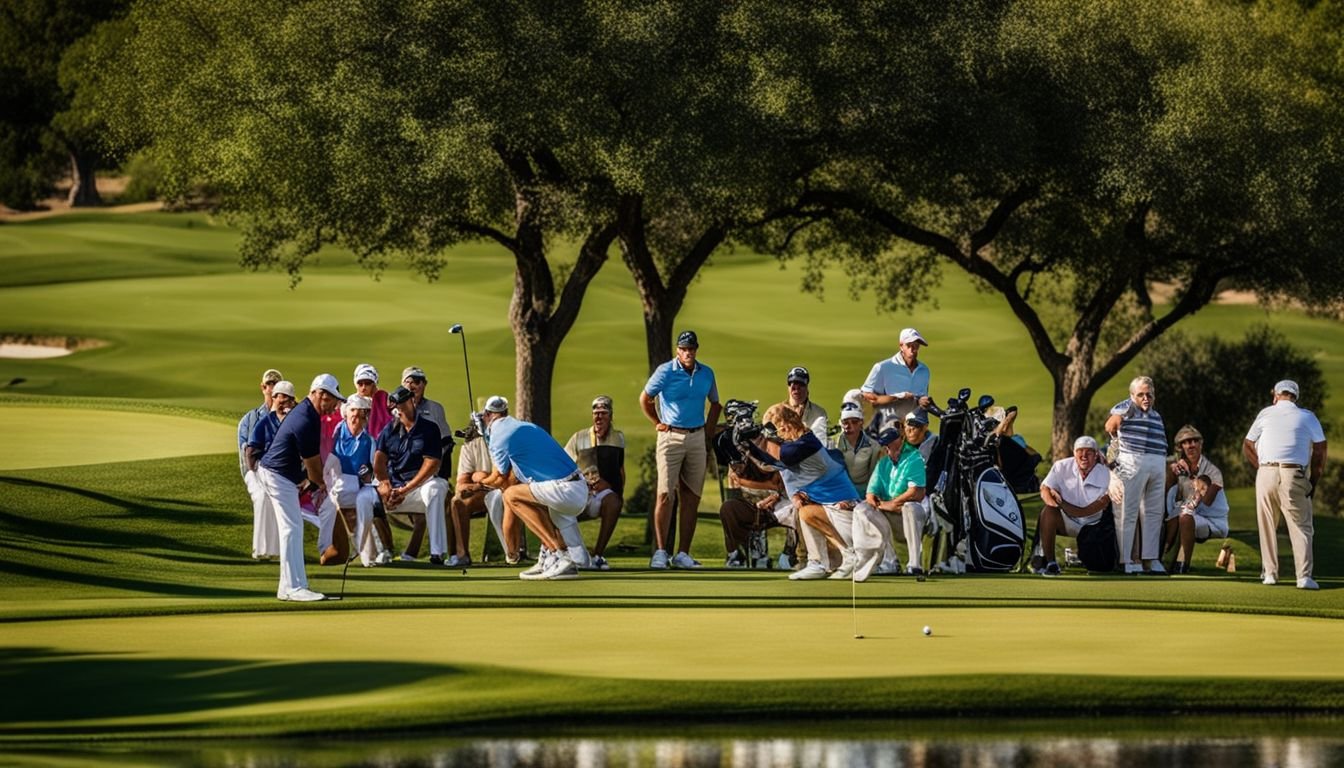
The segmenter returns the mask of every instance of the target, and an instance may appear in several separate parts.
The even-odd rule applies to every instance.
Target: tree
[[[937,9],[899,1],[840,11],[759,5],[750,11],[759,22],[758,68],[769,75],[767,93],[788,93],[789,112],[773,109],[782,129],[818,147],[825,161],[799,178],[794,216],[775,247],[871,265],[887,306],[908,307],[935,287],[940,261],[958,266],[1008,303],[1054,382],[1053,451],[1062,456],[1083,426],[1091,397],[1151,342],[1231,286],[1254,290],[1266,300],[1293,298],[1315,307],[1339,308],[1343,299],[1344,127],[1339,39],[1326,22],[1289,4],[1172,6],[1156,0],[1069,2],[1042,0],[968,1]],[[1155,282],[1171,290],[1170,307],[1157,308],[1149,297]],[[915,253],[889,251],[894,240],[915,246]]]
[[[124,14],[127,4],[124,0],[12,0],[0,6],[0,101],[6,105],[0,124],[0,200],[15,208],[30,208],[65,167],[73,177],[69,201],[74,206],[101,204],[93,177],[104,158],[103,127],[96,111],[89,109],[107,49],[117,39],[113,30],[90,36],[99,24]]]

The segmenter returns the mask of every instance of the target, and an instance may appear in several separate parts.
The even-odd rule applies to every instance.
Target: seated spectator
[[[443,566],[447,547],[445,508],[448,483],[437,475],[441,464],[441,446],[438,426],[427,419],[417,417],[413,393],[405,387],[399,387],[388,397],[397,418],[378,438],[374,459],[374,473],[378,481],[378,492],[386,511],[425,515],[430,543],[430,563]]]
[[[336,429],[331,453],[324,466],[324,478],[327,484],[328,502],[338,510],[354,508],[356,515],[355,544],[364,567],[388,564],[393,560],[387,545],[390,541],[385,531],[381,534],[374,523],[374,508],[379,498],[373,482],[374,443],[366,428],[372,405],[369,398],[355,394],[350,396],[341,408],[344,419]]]
[[[899,526],[903,533],[907,549],[906,573],[922,577],[922,544],[928,513],[924,505],[927,481],[925,464],[918,448],[905,442],[903,430],[886,429],[878,436],[878,443],[885,450],[867,486],[867,503],[885,514],[893,531]],[[885,572],[897,572],[892,566],[900,567],[889,538],[884,552]],[[918,409],[903,417],[909,419],[917,414]]]
[[[748,446],[751,456],[778,469],[788,494],[797,508],[803,536],[807,543],[809,562],[804,568],[790,574],[790,579],[800,580],[824,578],[866,580],[880,562],[883,546],[892,534],[886,519],[867,503],[860,499],[842,463],[831,456],[816,435],[806,428],[798,414],[789,408],[771,408],[764,420],[776,426],[781,443],[759,435]],[[831,570],[828,543],[842,552],[842,562]]]
[[[1185,425],[1178,430],[1175,439],[1179,457],[1167,467],[1167,515],[1164,534],[1168,547],[1179,544],[1179,551],[1173,567],[1173,573],[1189,573],[1195,543],[1228,536],[1229,505],[1223,490],[1223,476],[1219,468],[1202,453],[1203,439],[1201,433],[1191,425]]]
[[[828,448],[837,450],[843,457],[847,473],[858,492],[862,494],[866,489],[873,472],[881,459],[882,453],[881,447],[863,429],[863,411],[858,403],[844,402],[840,410],[840,420],[841,432],[830,439]]]
[[[1055,551],[1056,536],[1062,535],[1076,538],[1084,527],[1099,522],[1112,502],[1110,494],[1111,473],[1101,462],[1100,448],[1095,439],[1085,435],[1075,440],[1073,455],[1055,462],[1041,485],[1040,494],[1044,504],[1037,525],[1039,540],[1037,554],[1041,565],[1033,567],[1033,572],[1048,577],[1059,576],[1060,570]]]
[[[600,519],[600,526],[594,547],[590,551],[590,568],[607,571],[610,567],[605,557],[605,552],[623,508],[625,480],[625,438],[622,431],[612,428],[612,398],[601,394],[591,402],[592,427],[575,432],[564,446],[564,450],[579,467],[589,486],[589,498],[587,504],[578,517],[579,521]]]
[[[479,420],[474,414],[471,425],[461,433],[464,441],[460,453],[454,495],[450,502],[454,554],[447,564],[451,567],[465,567],[473,564],[470,555],[470,519],[487,515],[505,552],[505,562],[511,565],[517,563],[525,548],[523,529],[519,526],[513,533],[514,541],[505,545],[502,492],[485,486],[482,481],[491,475],[493,464],[488,445],[481,432]]]
[[[797,518],[793,503],[789,498],[778,472],[738,453],[734,460],[729,462],[727,498],[721,506],[719,513],[724,533],[725,549],[728,554],[725,564],[726,568],[767,567],[768,562],[749,563],[748,551],[751,534],[780,526],[797,528]]]

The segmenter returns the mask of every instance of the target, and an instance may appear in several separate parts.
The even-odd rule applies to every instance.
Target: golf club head
[[[971,395],[971,388],[963,388],[958,391],[957,399],[963,403],[968,402]]]
[[[451,334],[458,334],[462,332],[463,328],[461,324],[455,324],[451,326],[450,331]]]
[[[994,404],[994,399],[991,395],[985,394],[979,398],[977,405],[977,409],[983,412],[986,409]]]

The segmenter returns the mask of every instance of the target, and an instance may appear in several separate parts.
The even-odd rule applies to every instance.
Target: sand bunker
[[[105,346],[106,342],[100,340],[69,336],[46,336],[27,334],[0,334],[0,358],[21,359],[36,359],[60,357],[82,350]]]

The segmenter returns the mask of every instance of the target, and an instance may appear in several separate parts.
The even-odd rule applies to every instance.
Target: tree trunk
[[[673,324],[681,306],[666,307],[656,302],[644,301],[643,316],[646,341],[646,352],[648,360],[648,369],[651,375],[656,367],[672,359]]]
[[[96,157],[91,153],[74,150],[70,152],[72,184],[67,200],[68,204],[72,207],[100,207],[103,203],[96,186]]]
[[[517,290],[510,308],[510,319],[515,339],[516,370],[515,375],[515,402],[511,404],[511,413],[519,418],[535,423],[549,431],[551,422],[551,390],[560,341],[550,338],[546,331],[550,319],[527,307],[521,309]]]
[[[1090,407],[1093,390],[1089,387],[1076,385],[1080,379],[1066,375],[1064,383],[1056,380],[1051,439],[1051,461],[1071,455],[1073,442],[1076,438],[1085,434],[1087,413]],[[1069,369],[1076,367],[1072,362]]]

